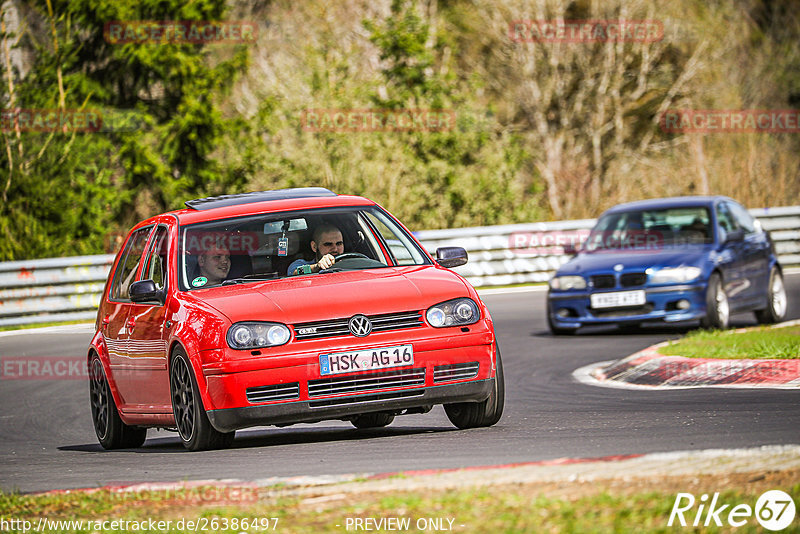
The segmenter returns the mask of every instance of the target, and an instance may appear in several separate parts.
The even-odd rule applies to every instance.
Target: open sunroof
[[[327,189],[319,187],[309,187],[305,188],[294,188],[266,191],[253,192],[204,198],[186,201],[185,204],[189,208],[197,210],[207,210],[222,207],[267,201],[303,198],[324,197],[333,197],[338,195]]]

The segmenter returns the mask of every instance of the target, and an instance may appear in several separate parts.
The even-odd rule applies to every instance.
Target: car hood
[[[570,260],[558,269],[557,275],[582,274],[600,272],[614,272],[614,267],[621,264],[623,272],[642,272],[649,268],[657,268],[687,265],[699,265],[712,250],[711,246],[700,245],[696,246],[687,246],[655,251],[597,251],[589,253],[583,252]]]
[[[257,282],[192,291],[192,295],[212,306],[234,322],[249,320],[275,321],[290,324],[347,317],[360,313],[367,315],[425,309],[444,300],[470,295],[467,285],[459,276],[448,270],[431,266],[414,266],[352,271],[295,277],[267,282]]]

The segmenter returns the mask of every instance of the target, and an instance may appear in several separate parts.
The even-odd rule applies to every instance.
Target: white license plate
[[[646,302],[645,290],[635,290],[629,291],[591,294],[590,298],[592,308],[609,308],[644,305]]]
[[[320,375],[328,375],[365,371],[410,365],[414,363],[412,344],[396,346],[365,349],[345,352],[320,355]]]

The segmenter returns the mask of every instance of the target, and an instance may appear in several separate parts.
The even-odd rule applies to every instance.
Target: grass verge
[[[348,484],[349,491],[328,487],[322,492],[289,495],[277,488],[252,488],[239,494],[238,502],[219,488],[193,488],[184,490],[119,493],[107,490],[36,496],[0,493],[0,515],[5,520],[31,521],[34,526],[43,516],[49,520],[47,532],[153,532],[151,520],[164,522],[155,529],[160,532],[190,532],[195,531],[236,532],[334,533],[371,530],[417,532],[443,530],[466,533],[597,532],[675,532],[680,526],[669,527],[668,523],[678,492],[692,493],[700,501],[701,495],[713,496],[717,491],[719,506],[744,504],[754,509],[759,496],[766,490],[781,489],[800,503],[800,473],[796,470],[714,475],[660,476],[624,479],[555,481],[426,491],[358,491],[358,484]],[[683,516],[692,532],[761,532],[756,516],[749,517],[741,528],[731,528],[724,513],[720,517],[724,528],[702,528],[705,515],[700,518],[701,529],[690,528],[699,509],[696,505]],[[84,521],[83,525],[57,526],[55,520]],[[120,528],[96,522],[117,520]],[[796,521],[785,532],[798,532]],[[223,502],[209,502],[221,497]]]
[[[762,327],[744,332],[726,331],[704,331],[700,330],[691,332],[685,337],[658,349],[661,354],[694,358],[745,359],[800,359],[800,325],[780,328],[774,328]]]
[[[82,324],[93,324],[94,320],[81,319],[83,320],[65,321],[45,322],[20,325],[12,325],[0,326],[0,331],[24,330],[49,327],[54,326],[60,326]]]

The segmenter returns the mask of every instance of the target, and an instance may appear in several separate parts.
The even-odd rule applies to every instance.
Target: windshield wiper
[[[279,278],[279,273],[260,273],[256,274],[245,275],[241,277],[230,279],[223,281],[221,285],[231,285],[248,282],[255,281],[266,281],[273,280]]]

